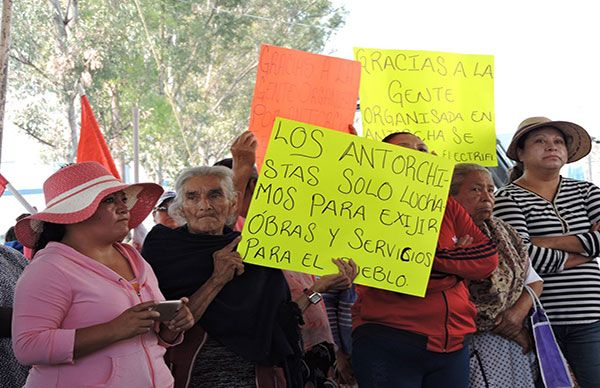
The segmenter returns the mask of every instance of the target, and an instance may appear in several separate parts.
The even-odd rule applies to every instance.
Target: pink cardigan
[[[116,248],[128,258],[140,286],[139,296],[130,283],[109,268],[61,243],[53,242],[37,254],[34,259],[26,268],[16,285],[12,330],[13,346],[16,357],[23,364],[32,365],[25,387],[155,387],[160,388],[173,386],[173,378],[163,359],[165,348],[154,331],[115,343],[87,356],[73,360],[75,330],[110,321],[127,309],[143,301],[164,300],[152,269],[131,246],[117,243]]]

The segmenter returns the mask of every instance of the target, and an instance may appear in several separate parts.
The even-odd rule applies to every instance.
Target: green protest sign
[[[330,259],[340,257],[353,258],[360,268],[356,283],[413,295],[424,296],[436,248],[439,229],[445,208],[453,166],[448,159],[299,122],[278,118],[275,122],[270,141],[245,224],[238,250],[246,262],[266,266],[319,275],[334,273],[337,269]]]

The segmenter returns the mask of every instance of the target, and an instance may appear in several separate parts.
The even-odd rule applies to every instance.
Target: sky
[[[596,114],[599,100],[597,92],[600,88],[600,57],[597,40],[600,35],[600,25],[593,2],[579,1],[535,1],[524,0],[484,1],[450,0],[442,1],[420,0],[405,1],[379,0],[348,0],[336,2],[344,5],[349,12],[345,25],[328,44],[326,52],[331,55],[354,60],[352,47],[453,52],[457,53],[495,55],[495,98],[496,130],[500,138],[510,138],[522,120],[532,116],[544,116],[556,120],[572,121],[585,127],[592,136],[600,138],[600,115]]]
[[[530,1],[410,0],[334,0],[336,4],[343,4],[348,12],[344,27],[333,36],[325,50],[326,54],[353,60],[353,47],[435,51],[495,55],[495,116],[497,136],[503,140],[510,138],[522,120],[531,116],[545,116],[555,120],[564,120],[576,122],[588,130],[592,136],[600,138],[600,116],[596,114],[599,99],[596,92],[600,89],[600,57],[597,40],[600,35],[600,25],[593,2],[577,0],[565,1]],[[40,147],[7,122],[3,141],[1,173],[18,189],[40,189],[41,183],[58,167],[46,165],[39,160]],[[24,211],[14,197],[6,194],[0,198],[0,236],[14,221],[15,217]],[[42,195],[27,195],[30,203],[42,209],[46,206]]]

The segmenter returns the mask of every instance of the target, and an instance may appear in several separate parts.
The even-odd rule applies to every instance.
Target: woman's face
[[[99,240],[112,243],[123,240],[129,231],[129,220],[130,216],[127,204],[127,195],[122,191],[107,195],[101,200],[95,213],[88,219],[76,224],[66,225],[66,227],[86,228],[88,232]]]
[[[563,134],[555,128],[549,127],[545,127],[533,131],[528,135],[523,144],[523,148],[517,148],[518,159],[523,163],[525,169],[549,169],[553,170],[560,169],[567,161],[568,155],[566,143]]]
[[[412,134],[398,134],[389,139],[388,143],[408,148],[427,153],[429,153],[428,149],[424,142],[417,136]]]
[[[467,211],[471,216],[475,223],[479,226],[484,221],[491,218],[494,205],[494,185],[489,173],[482,171],[474,171],[465,176],[458,192],[454,197]]]
[[[235,201],[229,200],[222,185],[220,176],[195,176],[186,180],[183,186],[183,198],[182,212],[187,223],[188,229],[191,233],[219,235],[223,234],[223,230],[227,220],[235,211]]]

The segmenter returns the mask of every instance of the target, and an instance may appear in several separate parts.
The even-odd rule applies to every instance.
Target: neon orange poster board
[[[348,126],[353,123],[357,102],[361,68],[359,62],[268,45],[262,45],[260,55],[255,88],[250,117],[250,130],[258,137],[257,165],[260,170],[276,116],[294,120],[349,133]]]

